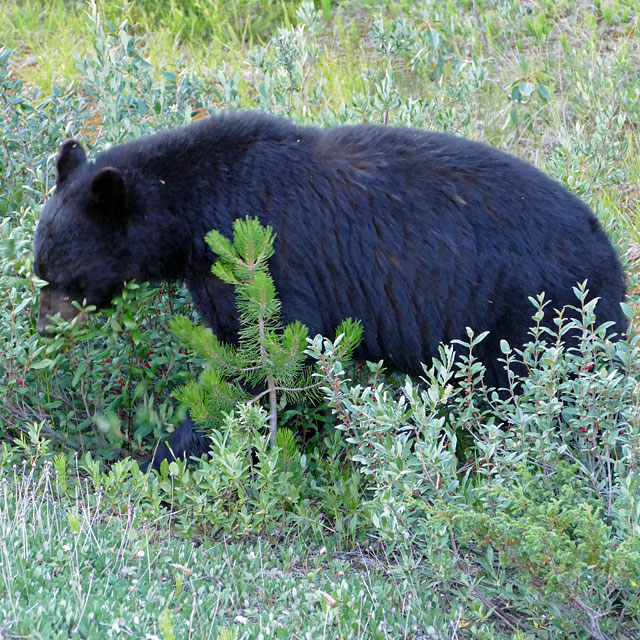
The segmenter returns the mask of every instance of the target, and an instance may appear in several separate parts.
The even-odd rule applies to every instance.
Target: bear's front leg
[[[197,426],[189,416],[168,439],[159,442],[154,453],[151,458],[141,464],[141,470],[145,472],[150,469],[159,471],[162,461],[166,459],[170,462],[176,459],[186,460],[188,464],[191,458],[198,458],[208,452],[210,445],[209,439],[201,433]]]

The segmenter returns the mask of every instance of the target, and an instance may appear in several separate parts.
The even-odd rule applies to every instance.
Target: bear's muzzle
[[[73,306],[73,297],[51,288],[51,286],[46,286],[41,290],[37,322],[36,325],[37,330],[41,335],[50,336],[51,334],[45,329],[50,323],[48,317],[60,313],[61,317],[66,321],[70,321],[78,315],[84,315]]]

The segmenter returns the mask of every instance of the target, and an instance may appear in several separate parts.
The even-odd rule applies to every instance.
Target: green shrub
[[[470,335],[457,359],[452,347],[441,347],[439,358],[425,371],[424,388],[407,378],[397,397],[386,385],[350,386],[331,342],[315,337],[308,352],[323,365],[326,397],[352,450],[351,456],[368,479],[371,496],[364,506],[378,534],[419,564],[415,570],[443,594],[443,606],[451,608],[454,594],[473,610],[472,602],[483,604],[475,613],[466,613],[468,623],[478,624],[490,617],[511,629],[532,632],[536,628],[565,637],[635,637],[639,630],[640,506],[640,412],[640,337],[612,342],[605,337],[606,326],[595,326],[594,303],[585,303],[586,289],[579,289],[579,319],[559,319],[556,334],[540,328],[545,306],[540,298],[531,342],[521,351],[502,343],[506,368],[511,371],[518,362],[527,372],[520,380],[511,373],[512,388],[501,394],[483,385],[483,366],[473,357],[473,348],[485,337]],[[566,349],[563,338],[569,330],[580,333],[579,347]]]

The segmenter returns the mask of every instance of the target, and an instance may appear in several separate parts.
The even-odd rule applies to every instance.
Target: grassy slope
[[[28,473],[4,471],[1,491],[0,532],[3,542],[3,560],[0,575],[0,631],[28,638],[80,638],[129,637],[189,638],[258,638],[296,638],[415,637],[424,621],[429,598],[409,579],[387,573],[387,562],[372,549],[341,550],[332,546],[338,541],[327,539],[327,548],[302,539],[282,540],[277,547],[265,539],[253,538],[238,542],[208,535],[190,540],[176,539],[167,523],[170,512],[179,513],[179,507],[163,506],[150,515],[146,482],[130,479],[116,488],[114,481],[94,483],[90,480],[68,487],[56,482],[50,467]]]
[[[370,84],[366,73],[381,72],[391,60],[396,72],[396,89],[409,96],[427,99],[438,87],[428,66],[411,68],[410,56],[382,56],[366,37],[376,16],[385,15],[387,25],[394,19],[405,16],[422,30],[433,27],[446,37],[447,53],[478,64],[477,96],[460,95],[448,108],[471,107],[471,124],[457,127],[461,133],[484,139],[545,167],[551,146],[564,136],[576,135],[576,125],[592,136],[599,128],[606,138],[598,150],[606,150],[614,143],[621,145],[613,158],[595,157],[589,149],[578,172],[589,176],[587,198],[599,197],[608,221],[619,223],[637,242],[635,204],[640,173],[638,130],[638,85],[636,71],[640,63],[637,34],[639,17],[631,0],[586,3],[576,0],[531,4],[502,0],[480,3],[477,18],[471,2],[424,3],[424,9],[418,11],[412,2],[333,2],[330,20],[320,32],[318,58],[305,82],[324,86],[321,108],[330,109],[351,105]],[[251,85],[252,77],[247,68],[247,51],[267,42],[279,27],[295,24],[296,3],[258,3],[248,0],[219,3],[194,0],[190,2],[130,2],[123,11],[117,2],[98,3],[106,18],[118,23],[125,17],[146,43],[145,57],[158,69],[170,69],[175,59],[209,79],[222,64],[241,73],[241,86]],[[90,52],[92,32],[86,18],[86,5],[62,0],[7,0],[0,8],[0,42],[16,50],[15,71],[26,80],[48,91],[54,82],[59,84],[75,78],[74,56]],[[516,125],[508,119],[513,105],[508,96],[520,81],[542,84],[554,95],[550,105],[539,100],[535,91],[524,108],[520,104],[521,119]],[[621,183],[598,185],[598,174],[613,170],[603,163],[613,161]],[[629,119],[620,127],[613,119],[623,112]]]

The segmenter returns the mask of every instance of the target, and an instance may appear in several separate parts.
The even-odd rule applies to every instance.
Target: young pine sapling
[[[206,366],[199,382],[191,382],[179,390],[177,396],[189,409],[195,422],[206,427],[221,423],[223,413],[232,410],[238,402],[267,399],[271,446],[276,442],[278,400],[288,401],[312,396],[321,383],[312,380],[313,367],[307,363],[308,328],[299,321],[284,325],[281,316],[281,305],[266,262],[274,253],[275,234],[271,226],[263,227],[256,218],[248,218],[235,220],[232,241],[213,229],[204,239],[219,257],[212,266],[212,274],[235,287],[238,316],[240,328],[237,344],[227,344],[220,341],[210,329],[196,325],[184,316],[176,316],[171,328],[187,347],[205,360]],[[336,335],[344,335],[340,342],[343,359],[350,356],[362,337],[362,328],[359,322],[347,318],[337,328]]]

